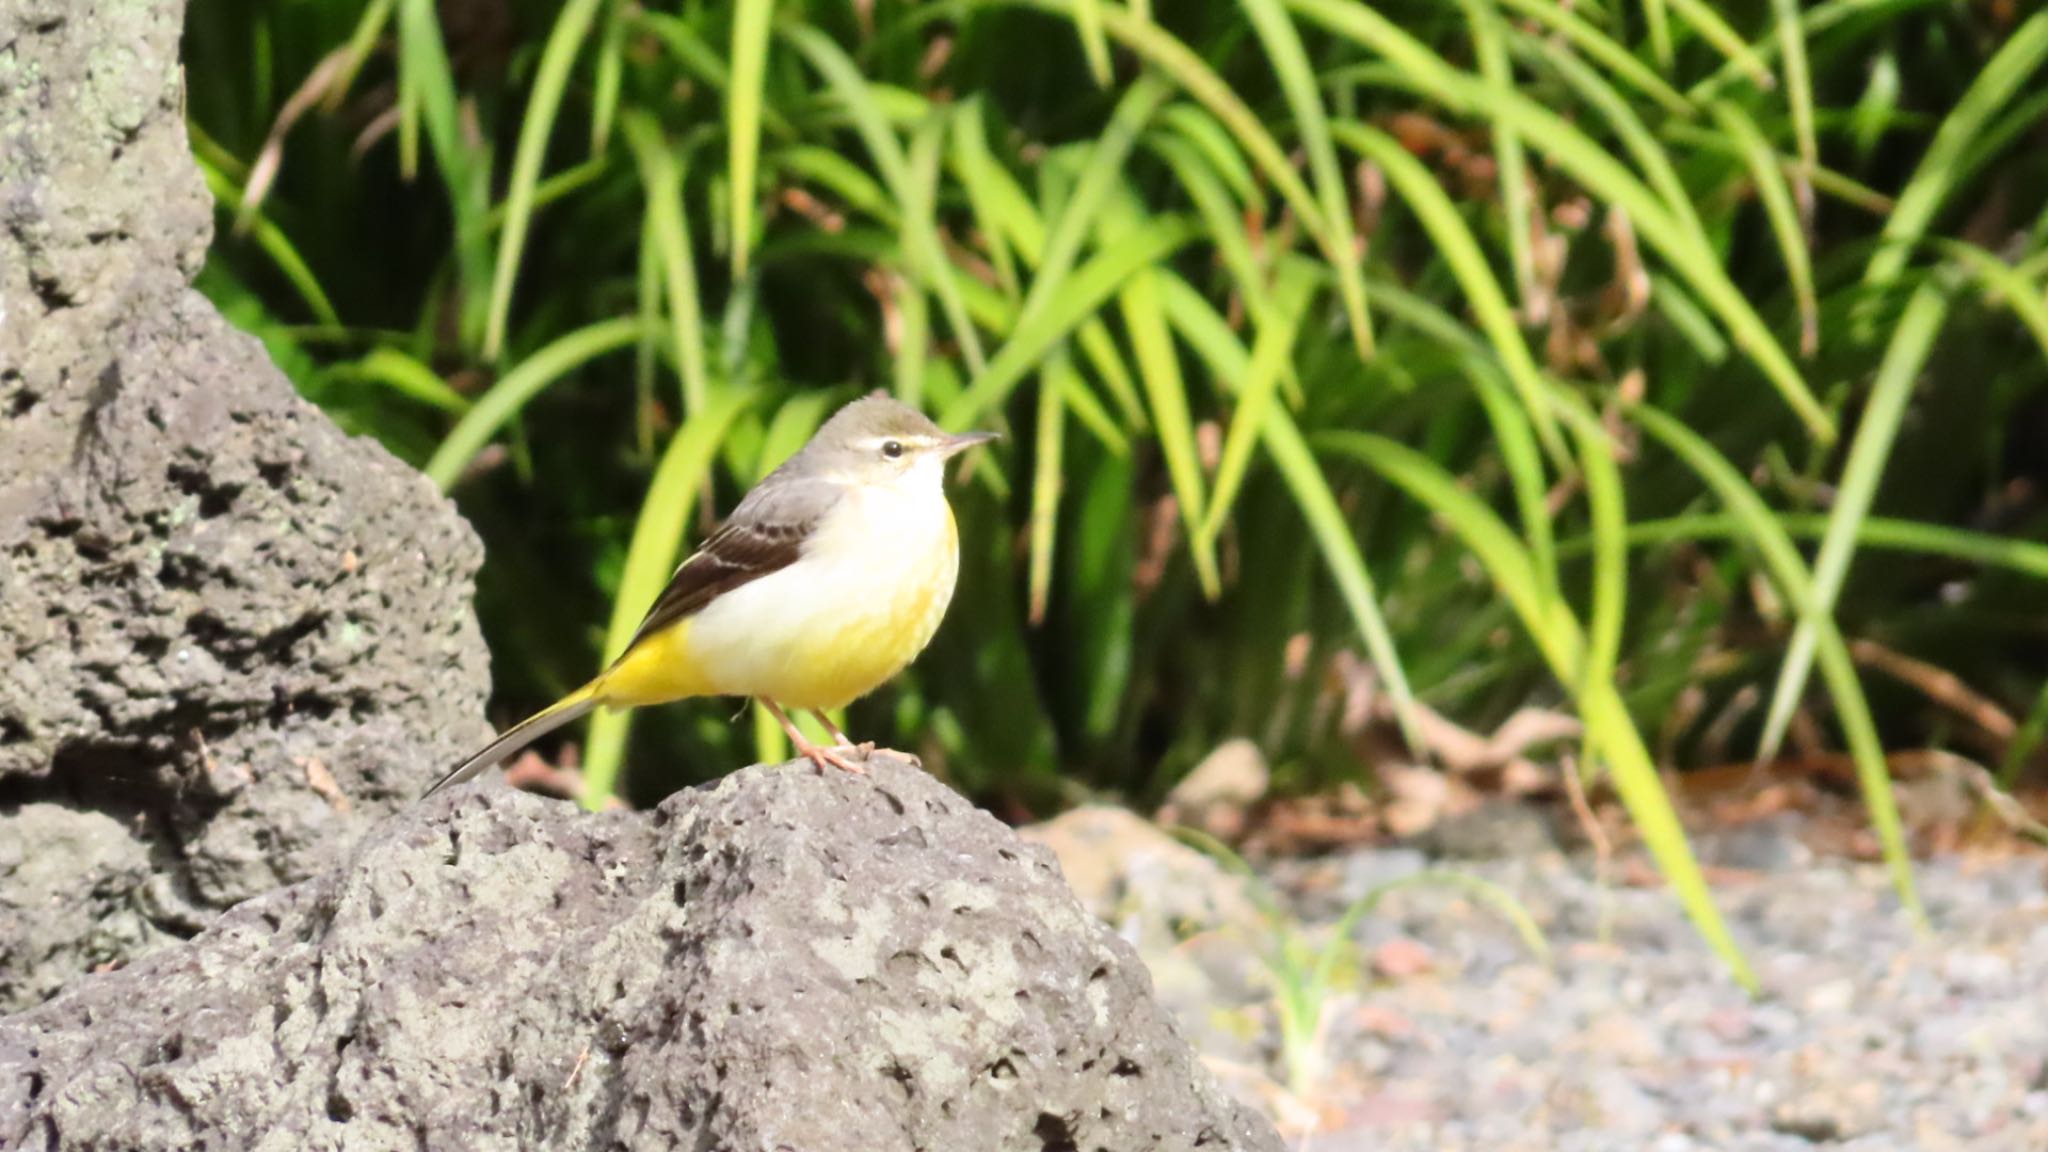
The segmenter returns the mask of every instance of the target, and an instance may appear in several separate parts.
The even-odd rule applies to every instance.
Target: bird
[[[598,708],[625,709],[705,696],[752,697],[773,714],[799,753],[817,765],[855,772],[873,744],[857,745],[825,716],[894,678],[928,646],[951,601],[958,574],[958,530],[943,488],[947,460],[998,435],[984,430],[950,435],[917,410],[878,391],[842,406],[804,445],[745,495],[730,516],[679,566],[619,657],[588,683],[507,730],[433,784],[426,796],[471,779],[543,736]],[[812,712],[837,742],[831,748],[813,743],[792,723],[786,709]]]

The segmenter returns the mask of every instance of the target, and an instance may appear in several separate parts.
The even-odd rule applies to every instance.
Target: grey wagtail
[[[853,401],[834,414],[804,447],[761,481],[678,569],[619,658],[589,683],[503,733],[436,783],[426,795],[472,778],[541,736],[601,706],[628,708],[712,695],[753,697],[773,713],[800,753],[819,765],[862,771],[846,754],[860,750],[823,715],[870,692],[905,668],[931,640],[953,595],[958,569],[958,532],[943,490],[945,460],[996,435],[985,431],[950,436],[922,414],[880,394]],[[790,721],[784,707],[812,711],[838,743],[831,748],[814,744]]]

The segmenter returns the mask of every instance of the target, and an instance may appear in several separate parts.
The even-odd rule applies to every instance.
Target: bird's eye
[[[881,447],[882,454],[889,459],[897,459],[903,455],[904,447],[901,442],[892,439],[884,442]]]

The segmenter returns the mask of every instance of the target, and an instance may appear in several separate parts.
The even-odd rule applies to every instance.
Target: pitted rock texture
[[[229,905],[334,864],[354,839],[482,737],[488,662],[468,604],[480,550],[473,535],[429,483],[371,442],[348,438],[294,392],[254,339],[235,333],[189,285],[209,242],[211,204],[187,151],[177,53],[183,10],[176,0],[0,2],[0,1011],[35,1004],[81,973],[194,933]]]
[[[811,1152],[1130,1152],[1280,1149],[1271,1127],[1222,1093],[1151,997],[1148,974],[1131,949],[1078,905],[1052,859],[906,761],[878,754],[866,776],[819,772],[804,762],[748,769],[644,813],[583,814],[567,805],[484,785],[461,788],[379,826],[341,869],[239,906],[197,939],[85,982],[48,1004],[0,1023],[0,1147],[28,1149],[700,1149]]]

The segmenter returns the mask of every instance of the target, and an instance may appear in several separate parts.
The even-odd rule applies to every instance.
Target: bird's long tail
[[[599,692],[602,681],[602,677],[571,693],[547,708],[529,717],[506,731],[444,776],[424,793],[422,799],[446,788],[466,782],[542,736],[583,716],[603,702]]]

